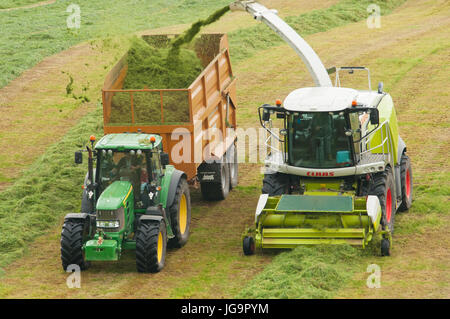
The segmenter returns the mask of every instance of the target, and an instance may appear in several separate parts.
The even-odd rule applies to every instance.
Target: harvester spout
[[[315,83],[316,86],[323,87],[333,87],[332,83],[328,73],[322,62],[318,56],[308,43],[291,27],[277,15],[277,11],[269,9],[255,1],[236,1],[230,4],[230,11],[246,11],[252,15],[256,20],[264,22],[267,25],[273,30],[287,43],[291,46],[304,62]]]

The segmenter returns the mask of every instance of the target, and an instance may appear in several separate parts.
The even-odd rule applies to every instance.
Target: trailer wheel
[[[237,152],[235,144],[233,144],[230,148],[227,153],[227,161],[229,165],[230,177],[230,189],[232,189],[238,185],[238,159]]]
[[[271,174],[265,173],[263,181],[262,194],[269,194],[269,196],[275,196],[285,194],[287,194],[289,190],[289,179],[288,175],[280,173],[275,173]]]
[[[385,238],[384,237],[381,241],[381,255],[384,256],[390,256],[390,243],[389,239]]]
[[[61,236],[61,254],[62,266],[65,271],[67,270],[67,267],[74,264],[79,266],[81,270],[85,270],[89,268],[90,264],[85,258],[82,248],[87,232],[87,228],[84,220],[66,220],[63,225]]]
[[[201,182],[200,187],[201,185],[201,192],[204,199],[212,201],[220,200],[224,200],[227,196],[229,192],[230,188],[230,178],[229,165],[223,161],[219,163],[215,163],[210,165],[214,165],[220,181],[219,183],[205,182]]]
[[[255,245],[253,237],[248,236],[243,239],[243,251],[245,256],[253,255],[255,252]]]
[[[156,273],[163,269],[165,260],[167,238],[167,234],[165,222],[163,221],[152,221],[140,222],[136,235],[136,264],[138,272],[149,273]]]
[[[374,175],[373,181],[369,195],[376,195],[379,199],[382,210],[382,217],[381,222],[383,226],[387,227],[392,234],[394,231],[394,225],[396,205],[396,198],[394,180],[392,170],[390,167],[387,167],[385,171]]]
[[[175,237],[169,240],[169,244],[171,247],[175,247],[179,248],[186,244],[189,236],[191,216],[191,210],[190,193],[189,189],[188,184],[185,178],[180,179],[180,180],[176,190],[174,201],[169,210],[171,222],[171,226]]]
[[[412,170],[411,163],[409,157],[405,154],[403,154],[401,160],[401,182],[402,202],[399,208],[399,211],[405,211],[409,209],[412,205],[413,193],[413,183]]]

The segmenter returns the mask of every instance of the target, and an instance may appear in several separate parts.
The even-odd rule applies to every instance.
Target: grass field
[[[8,188],[0,194],[0,234],[0,253],[3,272],[0,276],[0,298],[32,297],[50,298],[59,297],[124,297],[163,298],[258,297],[273,298],[350,297],[441,298],[450,296],[448,259],[450,244],[446,227],[450,218],[448,204],[450,190],[448,184],[449,115],[441,110],[449,108],[448,91],[440,84],[448,82],[448,66],[441,63],[450,57],[448,38],[450,5],[444,0],[410,0],[382,19],[382,28],[378,30],[367,29],[363,16],[358,18],[359,22],[344,19],[333,28],[314,29],[306,38],[327,65],[366,65],[372,70],[374,84],[382,80],[395,101],[400,123],[400,133],[407,144],[414,171],[415,200],[411,211],[397,216],[392,258],[383,258],[369,255],[347,247],[331,252],[326,248],[311,249],[303,247],[282,253],[272,252],[247,258],[241,254],[240,233],[252,221],[261,179],[259,165],[240,164],[240,185],[226,201],[213,204],[201,201],[199,191],[193,190],[193,232],[187,247],[169,253],[165,270],[157,275],[142,275],[135,273],[134,256],[128,253],[118,264],[97,264],[83,275],[83,289],[69,290],[65,285],[66,274],[61,270],[59,256],[59,234],[63,214],[79,208],[80,186],[86,170],[73,165],[73,152],[92,133],[101,134],[101,115],[98,103],[102,79],[114,60],[121,56],[126,46],[125,42],[117,39],[99,40],[79,46],[44,62],[58,65],[48,73],[34,74],[22,88],[26,93],[25,98],[16,92],[8,94],[5,105],[9,105],[7,122],[18,127],[16,138],[22,134],[27,137],[19,151],[26,159],[40,157],[33,164],[29,161],[4,179]],[[275,40],[264,47],[257,43],[247,52],[239,53],[239,41],[245,41],[245,35],[230,25],[232,14],[241,17],[240,13],[233,13],[209,28],[216,30],[229,30],[232,55],[236,54],[233,66],[239,81],[239,124],[244,127],[256,126],[255,107],[287,95],[291,90],[311,83],[305,69],[288,47]],[[69,78],[61,70],[74,74],[77,93],[88,83],[90,102],[85,104],[63,95]],[[382,289],[366,288],[367,264],[380,264],[382,271]],[[303,17],[316,17],[317,12],[329,14],[335,2],[324,2],[312,9],[320,9]],[[50,110],[55,122],[66,116],[66,123],[47,133],[45,127],[51,126],[46,119]],[[39,107],[35,110],[26,109],[20,101],[31,100]],[[37,128],[45,132],[35,141],[47,140],[41,144],[32,143]],[[241,27],[256,30],[249,17],[249,22],[241,21]],[[6,125],[0,125],[0,137],[8,138]],[[16,162],[2,160],[4,171]],[[311,274],[311,265],[320,265],[319,271]],[[349,85],[360,85],[359,81],[349,79]],[[10,146],[3,152],[19,152]],[[361,47],[357,50],[350,44],[358,43]],[[26,123],[35,129],[27,132]],[[15,111],[27,112],[25,118]],[[11,137],[8,145],[17,145]],[[176,23],[186,23],[182,16]],[[90,53],[76,55],[77,50]],[[165,30],[175,30],[172,25]]]

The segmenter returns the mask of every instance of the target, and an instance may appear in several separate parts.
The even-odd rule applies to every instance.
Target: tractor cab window
[[[161,168],[161,166],[159,154],[157,151],[154,151],[150,153],[151,159],[150,158],[151,166],[151,181],[159,185],[160,177],[162,173]]]
[[[113,151],[102,152],[100,157],[99,178],[101,192],[104,190],[115,181],[129,181],[132,185],[134,192],[134,197],[137,204],[140,200],[140,196],[142,185],[148,183],[147,162],[145,154],[140,151],[136,151],[132,150],[123,152]]]
[[[312,112],[310,113],[299,113],[289,116],[287,124],[288,126],[288,139],[289,159],[290,165],[309,168],[333,168],[349,166],[352,164],[349,140],[345,133],[346,129],[346,121],[344,112]]]

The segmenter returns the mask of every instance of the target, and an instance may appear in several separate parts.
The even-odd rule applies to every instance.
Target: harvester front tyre
[[[389,239],[385,238],[384,237],[381,241],[381,255],[384,256],[390,256],[390,243]]]
[[[399,211],[408,211],[412,204],[413,194],[413,185],[412,168],[411,163],[409,157],[405,154],[403,154],[401,160],[401,168],[400,166],[401,174],[401,184],[402,198],[402,202],[399,208]]]
[[[269,194],[269,196],[276,196],[286,194],[289,192],[289,179],[288,175],[280,173],[275,173],[271,174],[265,173],[263,181],[262,194]]]
[[[155,273],[160,271],[164,268],[167,240],[167,235],[166,226],[164,221],[156,222],[158,221],[146,221],[139,224],[136,235],[136,264],[138,272],[147,273]]]
[[[248,236],[243,239],[243,251],[244,255],[249,256],[254,254],[255,252],[255,243],[253,237],[250,237]]]
[[[189,236],[191,217],[191,208],[190,193],[189,189],[188,184],[185,178],[180,179],[180,180],[176,190],[175,198],[173,203],[169,209],[171,222],[171,226],[173,233],[175,237],[169,240],[170,247],[174,247],[179,248],[185,245],[187,241]]]
[[[373,176],[373,183],[369,195],[375,195],[378,197],[382,210],[382,217],[381,221],[383,226],[387,227],[392,234],[394,231],[394,225],[396,206],[395,202],[396,198],[394,180],[392,170],[389,166],[384,172],[378,173]]]
[[[228,195],[230,188],[230,176],[229,165],[223,161],[222,162],[214,164],[220,182],[200,182],[202,196],[205,200],[212,201],[224,200]]]
[[[89,268],[90,264],[87,260],[86,262],[82,247],[87,233],[87,226],[84,220],[66,220],[64,223],[61,234],[61,256],[62,266],[65,271],[67,271],[67,268],[71,265],[76,265],[80,267],[80,270],[85,270]]]

